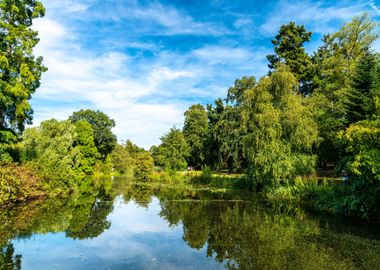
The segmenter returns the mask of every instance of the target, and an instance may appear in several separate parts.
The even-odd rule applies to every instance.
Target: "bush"
[[[38,178],[35,172],[29,167],[24,166],[8,165],[2,164],[0,167],[0,204],[15,201],[21,201],[31,197],[34,197],[43,195],[45,188],[43,184]]]
[[[362,121],[351,125],[344,131],[339,134],[339,138],[346,151],[346,155],[343,160],[343,165],[348,171],[350,179],[350,192],[343,202],[342,207],[345,207],[347,212],[366,218],[370,218],[376,216],[380,217],[380,120],[375,120],[371,121]]]

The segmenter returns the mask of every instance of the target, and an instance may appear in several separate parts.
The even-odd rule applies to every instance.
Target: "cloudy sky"
[[[380,1],[305,1],[207,0],[168,0],[164,1],[114,0],[42,0],[46,8],[46,16],[35,21],[33,27],[39,31],[41,40],[34,54],[44,56],[44,63],[49,69],[43,76],[41,86],[31,100],[35,114],[34,125],[53,117],[61,120],[65,119],[74,111],[84,108],[99,109],[117,121],[115,131],[119,141],[129,139],[141,146],[146,147],[159,143],[159,137],[174,125],[181,127],[183,123],[183,113],[192,103],[208,104],[218,97],[224,97],[228,88],[236,79],[245,75],[261,76],[267,72],[266,55],[273,51],[271,40],[281,25],[290,21],[305,25],[313,34],[312,42],[306,46],[309,53],[317,48],[324,33],[333,32],[356,15],[367,12],[380,22]],[[380,48],[380,42],[375,47]]]

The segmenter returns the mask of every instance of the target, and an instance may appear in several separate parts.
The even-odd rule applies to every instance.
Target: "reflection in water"
[[[177,187],[161,187],[138,184],[123,178],[94,184],[90,179],[82,185],[80,195],[64,200],[33,201],[27,204],[0,210],[0,269],[21,269],[21,266],[30,269],[41,269],[42,262],[45,269],[108,269],[216,269],[220,268],[235,269],[376,269],[380,264],[380,233],[378,229],[362,224],[354,225],[344,221],[323,217],[312,217],[307,215],[289,216],[271,211],[261,204],[258,198],[240,194],[199,192]]]
[[[21,255],[14,255],[14,248],[12,244],[7,244],[0,249],[0,270],[20,270],[21,268]]]

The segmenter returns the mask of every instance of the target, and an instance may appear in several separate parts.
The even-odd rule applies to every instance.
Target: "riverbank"
[[[269,206],[281,212],[292,213],[299,211],[301,209],[343,216],[347,218],[361,219],[373,222],[380,222],[380,217],[378,207],[368,204],[366,208],[359,208],[358,205],[364,203],[353,196],[353,191],[354,185],[349,183],[345,183],[338,178],[316,177],[300,178],[299,177],[284,184],[266,188],[258,192]],[[213,191],[232,192],[237,195],[241,191],[254,193],[250,187],[250,182],[244,174],[231,174],[210,172],[192,171],[190,172],[181,172],[173,173],[157,172],[152,175],[151,182],[158,185],[173,185],[175,188],[184,190],[188,189]]]
[[[306,179],[298,178],[286,185],[267,188],[259,192],[261,196],[269,206],[281,212],[292,214],[302,209],[328,213],[334,215],[338,215],[378,222],[380,218],[379,212],[375,209],[369,216],[355,210],[355,201],[350,197],[351,187],[336,179],[311,177]],[[188,172],[153,172],[148,180],[133,180],[136,189],[146,188],[162,192],[170,191],[171,196],[185,195],[192,199],[196,199],[195,195],[200,193],[209,194],[217,193],[232,199],[239,199],[250,196],[253,192],[249,187],[249,182],[245,174],[237,174],[217,173],[209,171],[192,171]],[[38,175],[31,166],[14,165],[4,165],[0,167],[0,205],[23,202],[39,198],[60,196],[65,197],[76,190],[76,187],[59,187],[50,185],[48,180]]]
[[[13,164],[9,165],[2,165],[0,168],[0,205],[5,204],[25,201],[46,196],[47,192],[46,186],[41,179],[35,172],[33,169],[27,166],[23,166]]]
[[[64,196],[70,193],[74,190],[72,187],[65,187],[50,183],[49,179],[40,175],[33,167],[27,165],[7,164],[2,164],[0,167],[0,205],[24,202],[46,197]]]

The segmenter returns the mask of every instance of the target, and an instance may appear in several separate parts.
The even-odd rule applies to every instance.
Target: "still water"
[[[268,208],[254,195],[237,193],[196,191],[181,187],[161,187],[139,184],[124,178],[118,178],[110,181],[94,184],[89,181],[82,186],[80,194],[74,195],[68,199],[36,201],[14,207],[0,209],[0,269],[177,269],[380,269],[380,229],[373,225],[351,222],[337,218],[314,216],[301,211],[291,215],[282,214]]]

